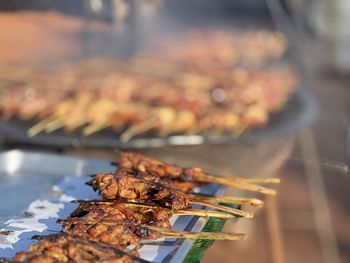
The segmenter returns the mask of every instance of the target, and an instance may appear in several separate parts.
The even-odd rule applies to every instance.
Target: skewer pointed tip
[[[258,199],[252,198],[242,198],[238,197],[222,196],[211,196],[196,194],[192,194],[192,196],[196,199],[212,203],[216,203],[221,204],[219,203],[230,204],[243,205],[247,205],[260,208],[261,207],[263,207],[264,203],[264,202]]]
[[[217,210],[232,214],[235,216],[247,218],[248,219],[253,218],[253,213],[248,212],[234,208],[229,207],[216,204],[209,203],[200,201],[198,201],[194,199],[195,200],[190,202],[193,204],[200,205]]]
[[[238,180],[246,183],[255,184],[279,184],[281,182],[280,178],[238,178]]]

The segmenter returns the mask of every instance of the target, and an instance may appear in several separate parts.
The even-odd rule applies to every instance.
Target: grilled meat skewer
[[[71,231],[75,234],[81,234],[81,236],[87,236],[87,231],[90,235],[94,235],[100,238],[105,243],[109,244],[118,240],[118,246],[121,239],[123,244],[131,244],[138,243],[140,239],[155,240],[161,238],[183,238],[198,239],[221,240],[241,240],[246,238],[246,234],[216,233],[198,232],[200,233],[188,232],[174,231],[169,228],[166,223],[165,227],[163,226],[164,222],[158,222],[153,225],[143,224],[138,224],[122,221],[118,222],[105,220],[100,222],[91,220],[65,219],[67,220],[59,220],[59,223],[66,224],[70,227],[64,230],[67,232]],[[71,228],[71,225],[80,226],[77,228]]]
[[[214,183],[237,187],[241,189],[260,192],[267,194],[275,194],[275,191],[271,189],[255,185],[255,183],[272,184],[279,183],[279,178],[257,179],[245,178],[225,177],[213,176],[206,173],[200,168],[196,167],[188,168],[183,168],[179,166],[172,165],[159,160],[149,158],[137,153],[121,153],[120,160],[117,164],[119,169],[125,169],[129,172],[136,175],[135,177],[144,179],[149,181],[160,182],[165,185],[172,186],[176,188],[182,187],[180,189],[186,192],[192,190],[196,183]]]
[[[139,219],[145,217],[151,218],[151,221],[155,221],[162,220],[166,217],[170,218],[172,215],[185,216],[185,215],[190,216],[213,217],[220,218],[229,219],[234,217],[233,215],[216,211],[197,209],[173,210],[169,209],[171,208],[162,207],[158,205],[147,203],[137,203],[113,200],[76,200],[72,203],[80,203],[79,207],[72,213],[70,217],[81,217],[82,214],[85,218],[91,216],[96,219],[95,215],[99,217],[108,218],[109,216],[114,217],[121,219],[129,218],[133,220]]]
[[[197,200],[194,196],[184,193],[176,189],[164,186],[157,183],[132,177],[127,171],[118,169],[115,174],[97,174],[89,183],[96,192],[98,190],[101,196],[107,199],[113,200],[117,199],[138,200],[149,200],[165,207],[170,207],[174,210],[185,209],[191,207],[191,205],[195,204],[234,214],[235,215],[242,216],[248,218],[252,218],[254,214],[240,210],[215,204],[208,203]]]
[[[136,255],[129,254],[121,250],[114,247],[87,240],[82,239],[76,236],[64,234],[57,235],[52,235],[45,238],[36,244],[31,245],[28,252],[23,251],[16,254],[11,262],[47,263],[62,262],[73,262],[77,263],[88,262],[99,262],[112,263],[119,262],[123,263],[140,262],[148,262],[137,257],[138,255],[136,251]]]

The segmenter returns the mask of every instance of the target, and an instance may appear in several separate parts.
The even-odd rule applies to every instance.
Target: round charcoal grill
[[[305,90],[299,89],[292,95],[282,111],[271,115],[270,120],[266,126],[259,128],[250,130],[237,137],[227,134],[212,136],[206,134],[194,135],[172,135],[167,137],[161,138],[153,134],[136,136],[127,142],[123,142],[119,139],[121,132],[110,130],[105,130],[90,136],[83,136],[80,130],[70,134],[66,133],[62,130],[57,131],[49,134],[41,133],[33,137],[27,137],[27,130],[36,123],[33,121],[26,122],[14,119],[6,122],[0,121],[0,132],[10,142],[53,147],[77,147],[111,149],[118,148],[122,149],[133,148],[152,148],[176,145],[180,146],[189,145],[214,144],[219,145],[223,144],[251,142],[258,141],[265,138],[273,138],[288,134],[294,133],[311,123],[316,114],[316,107],[311,95]]]

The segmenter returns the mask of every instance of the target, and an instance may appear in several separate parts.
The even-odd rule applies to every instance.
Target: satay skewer
[[[180,246],[174,241],[166,241],[148,240],[142,240],[138,242],[142,245],[160,246]],[[48,237],[45,235],[34,235],[29,239],[39,241],[44,239]],[[62,234],[62,231],[52,231],[54,230],[50,231],[58,234]],[[102,243],[109,246],[113,246],[107,243]],[[74,235],[72,234],[68,234],[72,236]],[[0,263],[2,263],[1,261],[1,257],[0,259]],[[80,238],[81,240],[81,237]]]
[[[221,176],[211,175],[207,173],[203,172],[206,174],[202,176],[199,178],[205,180],[205,182],[214,183],[218,182],[218,180],[220,184],[234,184],[238,183],[257,184],[278,184],[281,182],[280,178],[273,177],[271,178],[245,178],[239,177],[225,176]],[[112,165],[118,166],[118,162],[111,162],[111,166]],[[124,154],[126,153],[119,151],[121,150],[115,150],[116,152],[120,152],[120,154]],[[151,158],[146,158],[149,159]]]
[[[157,232],[159,234],[158,238],[172,238],[195,239],[220,240],[242,240],[246,238],[246,234],[237,233],[239,234],[233,233],[223,233],[201,232],[193,232],[177,231],[171,230],[164,228],[155,227],[143,224],[135,224],[130,222],[114,221],[103,220],[101,221],[88,220],[72,219],[59,219],[56,223],[63,224],[76,224],[91,225],[102,224],[111,226],[124,225],[124,226],[139,227],[143,229],[147,229],[151,231]]]
[[[225,213],[208,210],[192,209],[186,209],[174,210],[174,215],[178,215],[179,214],[183,215],[204,216],[208,216],[222,218],[232,218],[232,216],[229,216],[231,215],[243,217],[248,218],[248,219],[253,218],[253,213],[252,213],[237,209],[216,204],[213,204],[202,201],[196,200],[192,200],[194,201],[188,201],[189,204],[198,205],[210,208],[228,213],[230,215],[224,215],[226,214]],[[90,203],[107,204],[111,204],[120,203],[120,201],[116,201],[110,200],[106,201],[104,200],[98,201],[94,200],[90,202],[89,200],[85,201],[81,201],[84,202]],[[133,200],[128,199],[127,202],[131,203]],[[146,201],[144,200],[136,200],[139,201]],[[139,204],[134,204],[137,205]]]
[[[167,187],[158,183],[132,177],[126,170],[117,170],[117,174],[97,174],[88,184],[92,185],[94,190],[98,190],[101,196],[109,200],[122,199],[132,200],[136,198],[143,201],[155,201],[173,204],[177,200],[182,200],[179,209],[186,208],[190,205],[198,205],[229,213],[246,218],[253,218],[253,213],[248,212],[233,208],[211,203],[201,201],[192,196],[174,188]],[[159,192],[163,192],[162,198],[156,197]]]
[[[199,200],[212,203],[220,203],[236,205],[246,205],[259,208],[263,207],[264,203],[262,200],[254,198],[243,198],[239,197],[223,196],[218,196],[204,195],[196,193],[192,194],[189,194],[194,198],[198,200]],[[92,200],[91,203],[95,203],[93,202],[99,203],[99,202],[108,204],[109,200]],[[75,200],[71,202],[88,202],[90,201],[79,200]],[[111,201],[115,203],[120,201]]]
[[[195,199],[206,202],[213,203],[220,203],[236,205],[247,205],[260,208],[264,206],[264,202],[262,200],[255,198],[234,197],[228,196],[216,196],[204,195],[196,193],[192,193],[194,194],[188,194],[191,196]],[[119,202],[120,201],[100,200],[93,200],[89,201],[79,200],[75,200],[71,202],[86,202],[95,203],[93,202],[107,204],[109,203],[114,204]],[[136,203],[131,203],[134,204]]]
[[[222,185],[235,187],[244,190],[258,192],[270,195],[275,195],[276,191],[272,189],[258,185],[256,184],[277,184],[281,181],[277,178],[264,178],[266,179],[257,178],[224,177],[211,175],[203,171],[199,168],[185,168],[169,164],[162,161],[146,157],[140,154],[132,153],[125,153],[121,151],[118,151],[120,155],[118,167],[125,168],[131,171],[141,172],[141,174],[148,174],[165,178],[176,179],[185,177],[188,181],[220,184]],[[175,174],[167,174],[169,168],[179,171]],[[158,173],[160,169],[163,174]],[[153,169],[157,166],[157,170]]]
[[[184,216],[185,215],[193,216],[208,217],[212,217],[225,219],[229,219],[235,217],[231,214],[225,213],[215,211],[198,209],[184,209],[180,210],[176,210],[172,211],[172,215]],[[119,203],[134,207],[155,208],[159,208],[171,211],[170,210],[169,208],[165,208],[155,205],[126,202],[122,202],[107,200],[74,200],[73,203],[85,203],[94,204],[113,205]]]

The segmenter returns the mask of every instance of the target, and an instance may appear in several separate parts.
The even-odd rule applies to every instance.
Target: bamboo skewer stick
[[[199,180],[203,182],[214,183],[220,184],[228,186],[232,186],[240,189],[245,190],[263,193],[263,194],[276,195],[276,191],[272,189],[257,185],[240,181],[233,178],[229,178],[219,177],[208,175],[202,175]]]
[[[223,203],[230,204],[247,205],[260,208],[263,207],[264,203],[263,201],[258,199],[252,198],[241,198],[225,196],[211,196],[199,195],[195,195],[195,198],[202,201],[208,202]]]
[[[244,182],[254,184],[279,184],[281,182],[280,178],[264,178],[266,179],[260,178],[240,178],[237,180]]]
[[[121,134],[120,139],[122,142],[126,142],[130,140],[133,137],[137,135],[150,130],[156,127],[156,125],[157,121],[153,118],[140,123],[135,125],[129,128],[124,132]]]
[[[51,122],[54,118],[51,116],[42,120],[30,128],[27,132],[27,133],[29,137],[33,137],[41,132],[45,130],[47,124]]]
[[[203,206],[221,211],[222,211],[233,214],[234,215],[239,216],[250,219],[251,218],[253,218],[253,213],[248,212],[233,208],[229,207],[221,206],[222,205],[213,204],[205,202],[197,201],[198,200],[193,200],[188,202],[191,204],[199,205]]]
[[[48,133],[54,132],[54,131],[64,127],[65,125],[65,117],[60,117],[56,119],[47,124],[46,123],[45,132]]]
[[[28,135],[32,137],[41,132],[45,130],[47,131],[45,132],[51,132],[55,130],[64,126],[65,115],[66,117],[70,112],[70,111],[74,106],[75,101],[67,99],[56,105],[54,110],[52,114],[35,125],[28,130]]]
[[[228,184],[226,185],[234,186],[240,189],[250,191],[257,192],[268,195],[276,195],[276,190],[264,187],[257,185],[245,183],[242,183],[237,185],[233,184]]]
[[[224,233],[200,232],[189,232],[169,230],[169,229],[155,227],[142,224],[135,224],[128,222],[122,222],[106,221],[81,220],[71,219],[59,219],[56,223],[63,224],[85,224],[90,225],[101,224],[108,225],[112,226],[121,225],[139,226],[159,233],[160,237],[167,238],[172,238],[195,239],[219,240],[242,240],[246,238],[246,234]]]
[[[100,123],[93,123],[87,126],[83,129],[83,134],[84,136],[88,136],[93,134],[106,128],[110,126],[111,125],[107,122],[104,122]]]
[[[176,238],[193,239],[197,239],[218,240],[228,240],[232,241],[237,240],[242,240],[246,239],[246,235],[245,234],[237,233],[238,234],[232,233],[224,233],[202,232],[194,232],[176,231],[154,227],[147,227],[151,230],[155,231],[160,232],[163,237],[170,238]]]
[[[214,211],[197,209],[185,209],[187,210],[181,209],[183,210],[177,210],[173,211],[173,215],[180,215],[178,216],[187,215],[193,216],[210,217],[214,217],[218,218],[229,219],[235,217],[231,214]],[[149,204],[145,204],[126,202],[111,201],[99,200],[75,200],[71,202],[78,203],[100,204],[107,205],[112,205],[118,203],[125,204],[129,206],[139,207],[150,208],[159,208],[159,207],[160,206]],[[170,210],[171,209],[167,208],[160,207],[160,208]]]
[[[141,245],[145,245],[158,246],[158,247],[163,246],[180,247],[180,245],[175,242],[177,241],[166,241],[150,240],[142,240],[139,242]]]
[[[219,212],[206,210],[196,209],[190,209],[188,210],[182,210],[174,211],[174,215],[182,216],[187,215],[193,216],[208,217],[213,217],[218,218],[229,219],[235,217],[231,214],[230,214]]]
[[[219,176],[215,176],[207,174],[205,174],[204,176],[203,174],[203,179],[208,180],[217,180],[218,178],[223,182],[227,181],[229,183],[240,183],[259,184],[279,184],[280,182],[280,178],[245,178],[239,177]]]

